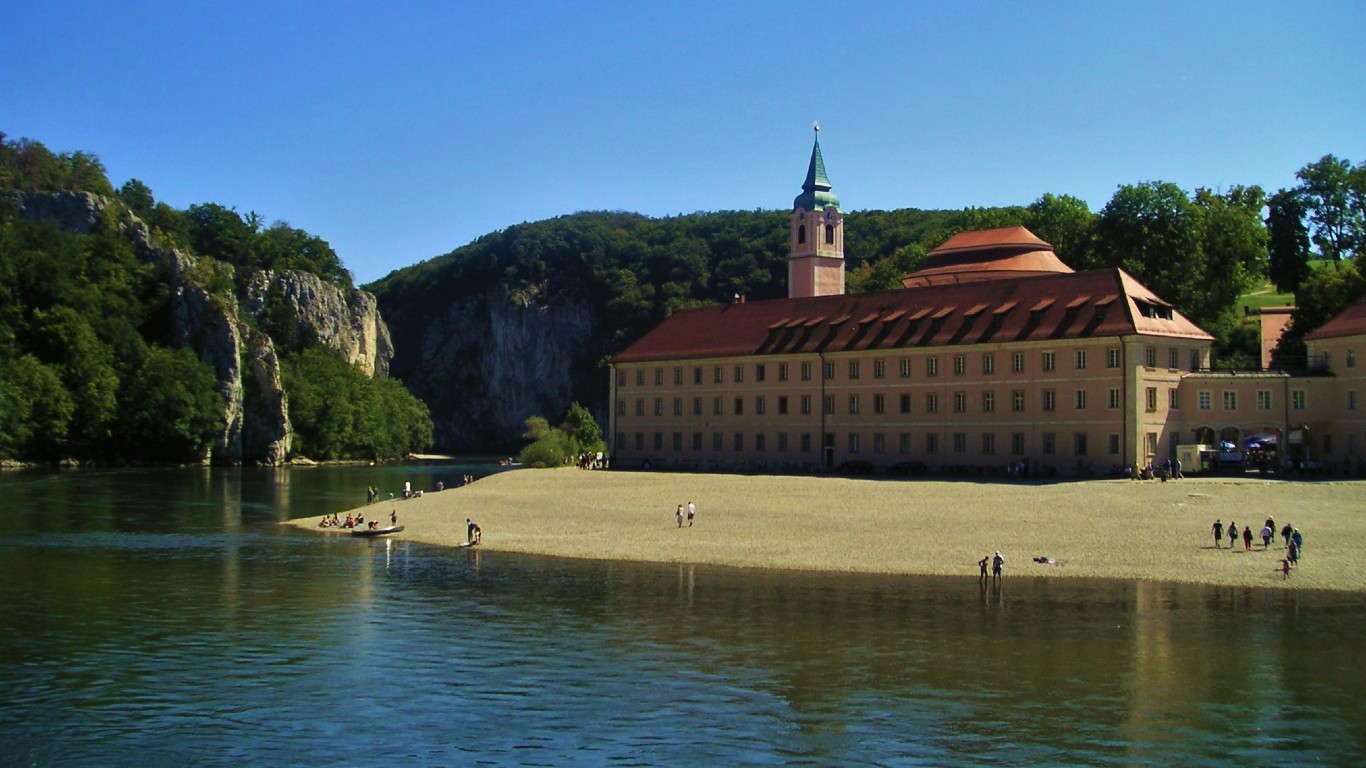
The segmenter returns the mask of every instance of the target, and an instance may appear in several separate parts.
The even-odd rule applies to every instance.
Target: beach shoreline
[[[466,519],[473,519],[483,530],[482,550],[575,558],[844,573],[978,576],[978,561],[999,551],[1005,559],[1003,578],[1029,576],[1182,582],[1221,586],[1366,592],[1366,512],[1366,482],[1214,477],[1159,481],[1098,480],[1042,483],[1028,482],[824,477],[524,469],[497,473],[468,485],[405,499],[381,501],[338,513],[362,512],[386,526],[392,510],[405,529],[391,537],[452,548],[466,541]],[[1250,551],[1225,539],[1216,550],[1210,528],[1215,519],[1259,530],[1268,516],[1276,519],[1276,542],[1264,549],[1259,536]],[[1305,535],[1304,556],[1283,579],[1280,528],[1289,522]],[[696,521],[678,526],[677,506],[695,503]],[[314,517],[288,521],[288,525],[318,531]]]

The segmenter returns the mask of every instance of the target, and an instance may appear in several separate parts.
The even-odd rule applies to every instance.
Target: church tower
[[[795,198],[791,218],[789,269],[789,298],[844,294],[845,290],[845,269],[843,251],[843,215],[839,208],[839,200],[831,191],[831,185],[826,175],[818,139],[819,126],[815,125],[816,137],[802,193]]]

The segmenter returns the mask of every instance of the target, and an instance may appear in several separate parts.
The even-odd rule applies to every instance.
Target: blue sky
[[[470,3],[456,2],[81,2],[9,0],[0,9],[0,132],[39,140],[55,151],[87,150],[101,157],[115,185],[138,177],[171,206],[214,202],[293,224],[329,241],[361,283],[452,250],[490,231],[580,210],[628,210],[658,216],[709,210],[787,208],[800,189],[817,119],[828,174],[846,210],[1026,205],[1045,193],[1077,195],[1099,211],[1121,184],[1169,180],[1188,190],[1258,183],[1270,191],[1295,184],[1294,171],[1326,154],[1366,162],[1366,2],[907,2]]]

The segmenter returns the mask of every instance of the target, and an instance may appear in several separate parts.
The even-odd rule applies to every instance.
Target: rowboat
[[[380,528],[371,529],[367,528],[363,529],[355,529],[351,531],[351,536],[356,537],[372,537],[385,535],[400,532],[404,530],[404,526],[399,525]]]

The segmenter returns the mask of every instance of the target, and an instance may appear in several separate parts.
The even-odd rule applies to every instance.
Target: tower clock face
[[[833,224],[835,220],[835,215],[833,211],[827,210],[825,213],[825,222],[828,224]]]

